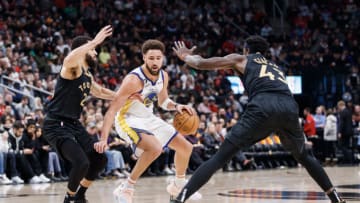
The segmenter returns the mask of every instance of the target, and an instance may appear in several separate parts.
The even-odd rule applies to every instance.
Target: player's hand
[[[178,104],[176,105],[176,109],[181,115],[183,112],[183,110],[185,110],[191,115],[195,114],[195,110],[190,106],[186,105]]]
[[[192,55],[193,52],[196,48],[196,46],[194,46],[190,49],[188,49],[183,41],[175,41],[174,43],[175,47],[172,48],[179,58],[183,61],[184,61],[186,56],[188,55]]]
[[[99,153],[104,153],[105,151],[108,147],[107,141],[103,140],[101,140],[97,142],[94,144],[94,149]]]
[[[106,37],[111,36],[109,35],[113,35],[112,34],[113,29],[112,29],[111,25],[108,25],[106,26],[101,29],[93,40],[97,45],[102,43]]]

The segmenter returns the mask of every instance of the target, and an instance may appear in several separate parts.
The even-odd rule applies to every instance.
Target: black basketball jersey
[[[90,73],[82,69],[82,75],[78,78],[73,80],[69,80],[62,78],[59,74],[55,88],[54,96],[46,107],[46,112],[51,115],[58,117],[76,120],[78,120],[83,109],[85,99],[89,95],[91,86],[91,80]]]
[[[252,54],[247,56],[247,62],[244,74],[241,74],[240,77],[243,83],[245,89],[248,93],[250,99],[259,93],[265,92],[269,93],[270,92],[283,94],[292,95],[287,84],[286,79],[284,74],[277,65],[268,60],[260,54]]]

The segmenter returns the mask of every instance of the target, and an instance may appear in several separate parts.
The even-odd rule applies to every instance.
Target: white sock
[[[125,184],[125,186],[128,188],[134,188],[134,186],[136,183],[136,181],[131,179],[129,176]]]
[[[181,189],[184,185],[185,187],[186,182],[185,175],[176,175],[175,180],[175,184],[177,187],[181,187]]]

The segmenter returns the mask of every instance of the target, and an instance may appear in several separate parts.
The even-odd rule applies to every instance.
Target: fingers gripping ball
[[[185,110],[184,109],[181,115],[178,111],[175,115],[173,121],[173,125],[176,130],[183,135],[187,135],[196,133],[197,129],[198,129],[200,120],[197,114],[195,113],[192,115],[191,115]]]

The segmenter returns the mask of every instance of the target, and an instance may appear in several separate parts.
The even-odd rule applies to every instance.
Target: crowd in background
[[[26,181],[32,183],[66,180],[69,165],[61,160],[41,136],[41,128],[45,107],[53,92],[57,76],[64,58],[70,51],[71,39],[78,35],[94,35],[104,25],[111,24],[115,30],[113,36],[97,49],[99,65],[90,69],[96,81],[102,85],[111,89],[117,89],[125,75],[134,68],[142,64],[141,45],[146,39],[156,38],[164,42],[166,46],[164,68],[169,74],[169,96],[177,102],[192,105],[197,111],[201,119],[198,134],[186,137],[195,147],[188,172],[190,173],[205,160],[214,153],[231,127],[240,117],[246,106],[248,98],[246,93],[235,95],[226,76],[235,74],[231,71],[200,72],[190,69],[180,62],[171,50],[172,44],[175,40],[183,40],[188,46],[197,45],[197,53],[205,57],[217,55],[221,56],[236,52],[241,53],[244,39],[250,34],[257,34],[266,38],[271,45],[267,56],[279,65],[287,75],[301,75],[303,82],[303,94],[295,96],[304,111],[302,123],[309,143],[318,159],[325,163],[356,163],[359,144],[360,113],[359,98],[360,91],[358,29],[360,17],[359,3],[349,0],[336,0],[326,3],[319,1],[304,1],[286,8],[286,22],[289,28],[285,34],[280,34],[271,26],[269,9],[230,0],[224,1],[194,1],[182,0],[154,1],[141,0],[135,1],[96,1],[88,0],[78,1],[64,0],[50,1],[44,0],[40,2],[32,0],[10,1],[0,0],[0,83],[8,87],[0,86],[0,115],[1,119],[0,132],[0,180],[4,183],[22,183]],[[125,177],[137,159],[133,154],[132,145],[123,141],[113,132],[109,139],[110,149],[106,152],[109,160],[107,168],[102,175],[106,176]],[[104,113],[109,105],[108,101],[89,98],[81,118],[89,133],[95,140],[99,136]],[[166,149],[160,157],[148,170],[147,175],[173,174],[173,152]],[[228,168],[244,169],[253,164],[252,157],[243,152],[236,157]],[[172,114],[155,108],[156,113],[164,119],[171,122]],[[28,85],[34,86],[39,89],[32,89]]]

